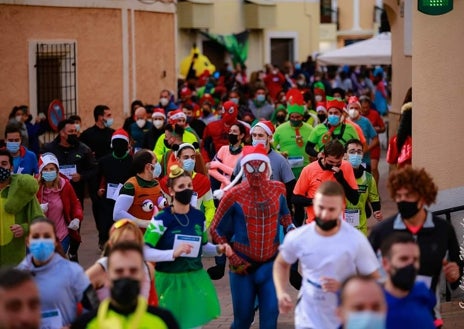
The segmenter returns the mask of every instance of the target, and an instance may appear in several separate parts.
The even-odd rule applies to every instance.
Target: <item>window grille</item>
[[[38,43],[36,46],[36,61],[35,65],[37,80],[37,104],[38,114],[41,113],[48,117],[48,108],[51,102],[56,99],[62,102],[64,109],[65,119],[72,115],[77,114],[76,66],[76,43]]]

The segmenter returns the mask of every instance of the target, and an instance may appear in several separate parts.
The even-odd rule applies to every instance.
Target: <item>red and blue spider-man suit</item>
[[[247,180],[229,190],[222,199],[219,205],[210,229],[213,239],[217,243],[229,243],[233,250],[233,255],[229,255],[230,269],[230,281],[234,313],[234,321],[232,329],[249,328],[253,320],[255,300],[258,296],[260,312],[260,328],[277,328],[278,306],[272,276],[272,269],[273,261],[278,253],[279,239],[279,222],[284,227],[285,231],[294,228],[289,210],[287,206],[285,185],[281,182],[269,180],[270,165],[268,161],[256,160],[244,162],[247,157],[244,147],[244,157],[241,161]]]

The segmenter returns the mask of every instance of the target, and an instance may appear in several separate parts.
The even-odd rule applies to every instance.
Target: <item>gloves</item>
[[[68,228],[75,231],[79,229],[80,225],[80,223],[79,219],[76,218],[74,219],[69,223]]]
[[[48,203],[44,203],[40,204],[40,206],[42,210],[43,213],[46,214],[48,210]]]

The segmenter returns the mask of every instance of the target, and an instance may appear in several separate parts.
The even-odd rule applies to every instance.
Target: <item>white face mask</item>
[[[322,101],[322,96],[320,95],[316,95],[315,97],[315,101],[318,102]]]
[[[162,119],[153,119],[153,126],[154,124],[155,128],[160,129],[162,126],[163,128],[164,122],[164,120]]]
[[[160,103],[163,107],[167,105],[169,103],[169,99],[164,97],[160,98]]]
[[[144,119],[139,119],[135,121],[137,122],[136,123],[139,128],[143,128],[145,126],[146,122],[146,120]]]
[[[356,109],[349,109],[349,111],[348,112],[351,119],[356,119],[359,115],[359,111]]]

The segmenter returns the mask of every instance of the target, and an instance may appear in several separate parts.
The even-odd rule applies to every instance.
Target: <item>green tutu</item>
[[[181,329],[187,329],[197,327],[206,324],[220,315],[220,305],[215,288],[205,269],[202,269],[197,271],[180,273],[168,273],[155,271],[155,282],[159,300],[159,306],[167,309],[172,312],[174,316],[179,323]]]

